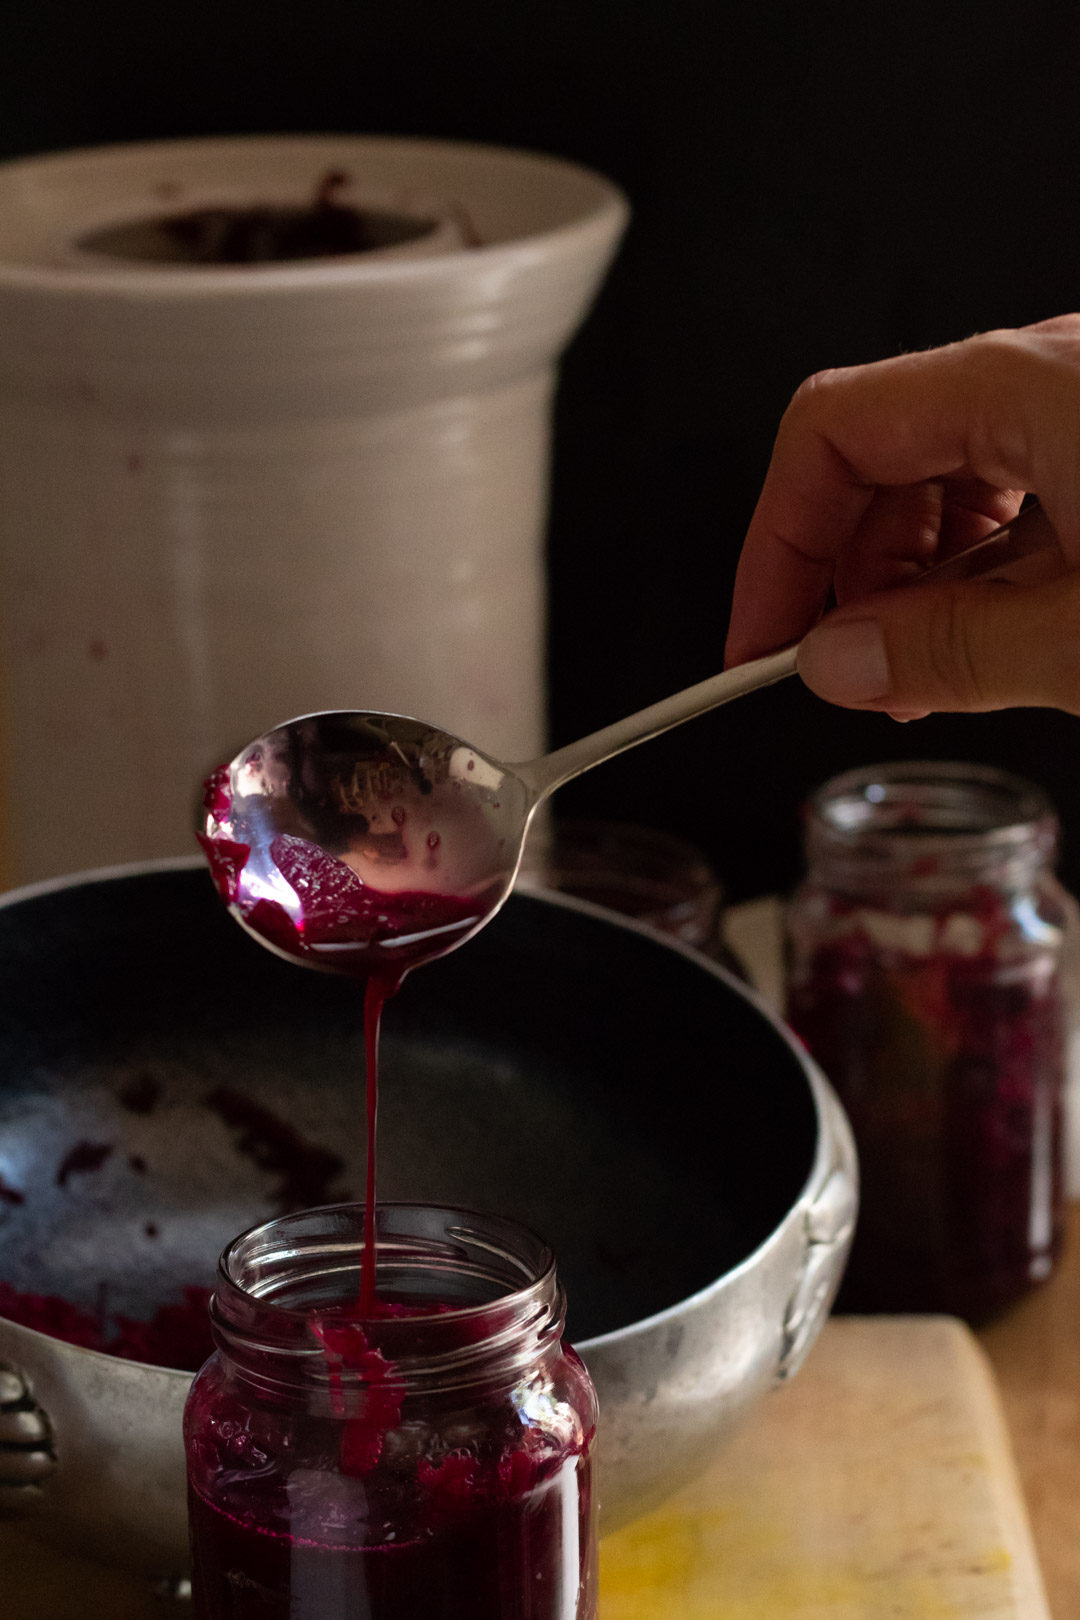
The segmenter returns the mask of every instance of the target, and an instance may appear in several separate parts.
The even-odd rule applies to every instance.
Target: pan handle
[[[775,1381],[782,1382],[797,1373],[824,1323],[841,1279],[853,1234],[858,1202],[858,1171],[856,1153],[848,1122],[831,1088],[827,1088],[823,1104],[823,1128],[833,1147],[833,1163],[803,1213],[805,1254],[785,1315]]]
[[[46,1412],[34,1398],[25,1374],[14,1364],[0,1360],[0,1519],[13,1519],[33,1511],[44,1497],[46,1484],[57,1465],[53,1426]]]

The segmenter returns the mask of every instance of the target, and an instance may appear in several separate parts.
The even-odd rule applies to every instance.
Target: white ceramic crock
[[[593,297],[626,221],[626,201],[606,179],[561,160],[479,146],[390,138],[257,137],[102,149],[0,165],[0,684],[4,708],[1,754],[9,881],[188,850],[194,789],[207,769],[268,726],[311,709],[366,706],[422,715],[508,760],[532,756],[544,745],[544,531],[554,364]],[[249,266],[194,266],[117,256],[100,249],[102,230],[210,205],[304,204],[331,170],[346,176],[340,199],[411,213],[432,223],[414,243],[360,255]]]

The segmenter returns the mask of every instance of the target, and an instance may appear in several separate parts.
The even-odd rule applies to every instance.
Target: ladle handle
[[[683,722],[745,694],[774,683],[796,672],[797,646],[791,646],[767,656],[738,665],[652,705],[525,766],[513,767],[541,799],[566,781],[638,743],[643,742]]]
[[[565,782],[624,750],[731,700],[780,681],[796,672],[798,644],[731,668],[595,732],[540,759],[513,767],[515,772],[533,790],[537,802]],[[1019,580],[1044,569],[1045,553],[1060,548],[1056,534],[1038,503],[1032,502],[1011,521],[961,553],[925,571],[916,584],[948,582],[992,574],[1003,579]],[[1033,570],[1029,565],[1032,558],[1038,558]]]

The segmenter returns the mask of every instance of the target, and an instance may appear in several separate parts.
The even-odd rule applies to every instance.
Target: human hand
[[[987,333],[943,348],[814,376],[799,389],[782,420],[768,473],[740,557],[727,650],[729,665],[800,639],[799,674],[818,695],[841,705],[909,718],[935,710],[979,711],[1019,705],[1048,705],[1080,714],[1080,314],[1017,330]],[[1062,544],[1034,583],[984,580],[928,585],[915,592],[894,590],[1014,517],[1024,492],[1036,492]],[[832,589],[839,605],[815,629]]]

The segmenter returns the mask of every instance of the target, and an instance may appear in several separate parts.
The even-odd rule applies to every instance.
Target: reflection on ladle
[[[210,779],[200,835],[223,899],[243,926],[273,950],[314,967],[383,981],[389,990],[414,965],[447,953],[477,931],[500,907],[512,889],[528,827],[537,807],[558,786],[604,760],[697,715],[795,673],[798,648],[791,647],[724,672],[536,761],[503,765],[453,735],[415,719],[375,712],[335,711],[293,719],[256,740]],[[1041,570],[1057,538],[1040,508],[1034,504],[986,540],[922,576],[937,581],[979,574],[1015,578],[1033,557]]]

